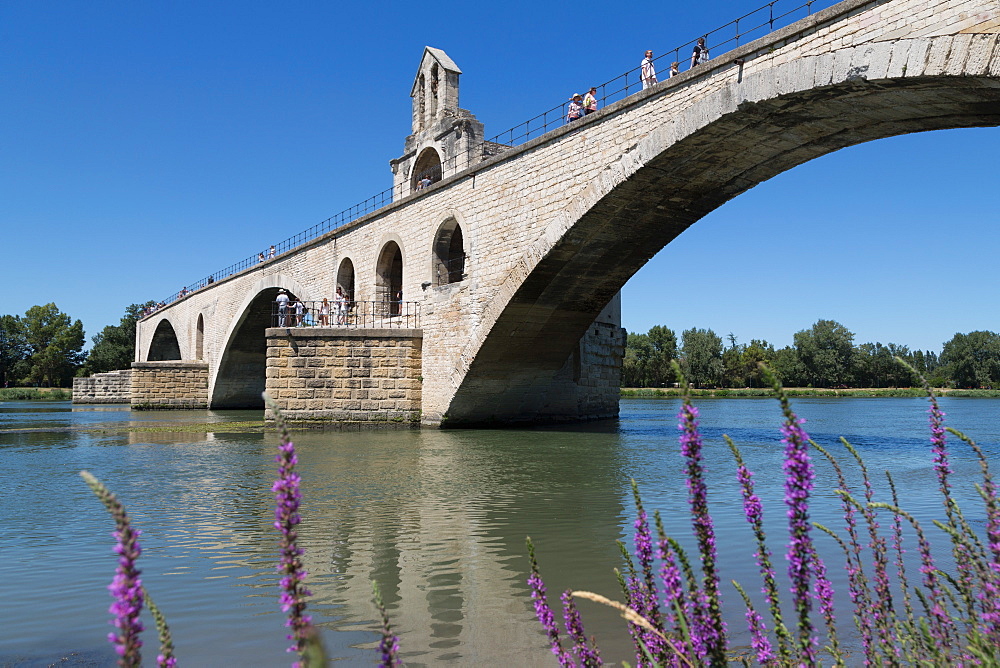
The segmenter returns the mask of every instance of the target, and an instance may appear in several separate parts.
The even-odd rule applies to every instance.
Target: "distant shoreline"
[[[924,397],[927,393],[921,388],[848,388],[844,389],[822,388],[785,388],[786,394],[791,397],[880,397]],[[691,389],[691,397],[739,398],[757,398],[772,397],[774,393],[768,388],[721,388],[717,389]],[[620,398],[679,398],[684,394],[680,388],[621,388]],[[934,388],[935,395],[957,397],[1000,398],[1000,390]]]

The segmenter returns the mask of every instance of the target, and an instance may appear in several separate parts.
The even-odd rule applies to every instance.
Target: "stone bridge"
[[[402,157],[392,162],[396,183],[406,194],[376,212],[183,297],[139,322],[132,378],[132,405],[195,405],[219,408],[260,406],[259,393],[266,388],[293,417],[331,420],[420,419],[426,424],[464,425],[617,416],[619,370],[625,335],[619,325],[618,290],[658,251],[711,210],[771,177],[821,155],[862,142],[917,131],[1000,125],[1000,2],[996,0],[847,0],[521,145],[482,152],[476,159],[456,160],[482,137],[482,125],[458,105],[458,68],[441,50],[426,48],[414,85],[413,130]],[[280,288],[305,301],[332,297],[338,285],[358,301],[377,301],[389,292],[420,304],[420,328],[349,330],[342,328],[270,328],[270,305]],[[683,304],[684,280],[680,276],[666,291]]]

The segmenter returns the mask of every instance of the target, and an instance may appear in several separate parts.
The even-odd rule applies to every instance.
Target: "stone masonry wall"
[[[130,403],[131,395],[131,369],[124,369],[73,379],[73,403],[82,404],[123,404]]]
[[[419,422],[421,411],[421,364],[422,330],[318,328],[300,329],[271,328],[266,331],[267,347],[266,390],[277,403],[288,420],[296,421],[357,422]],[[273,417],[269,409],[265,416],[269,421]]]
[[[131,373],[131,405],[133,409],[191,409],[208,407],[208,364],[203,362],[187,361],[159,361],[155,362],[133,362]]]

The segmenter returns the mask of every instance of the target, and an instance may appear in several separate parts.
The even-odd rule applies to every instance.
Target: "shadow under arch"
[[[280,288],[266,288],[257,294],[244,310],[237,327],[233,332],[221,359],[212,392],[210,407],[214,409],[262,409],[264,405],[262,396],[266,383],[266,345],[265,330],[271,326],[273,305]],[[289,293],[290,298],[297,296]]]
[[[1000,82],[994,77],[961,73],[866,80],[847,71],[844,80],[748,102],[738,83],[726,83],[685,110],[685,119],[703,119],[680,130],[669,117],[613,168],[620,170],[625,178],[594,177],[580,198],[566,207],[565,228],[538,241],[530,256],[538,258],[523,281],[499,288],[498,294],[512,294],[495,319],[481,325],[459,357],[471,361],[456,378],[458,387],[444,415],[449,426],[546,420],[544,401],[531,403],[531,388],[544,387],[564,364],[591,323],[609,301],[645,263],[692,224],[731,199],[778,174],[833,151],[877,139],[923,131],[1000,125]],[[517,351],[517,368],[512,368],[510,351]]]
[[[177,336],[171,323],[165,318],[158,323],[151,341],[147,356],[145,361],[158,361],[181,360],[182,357]]]

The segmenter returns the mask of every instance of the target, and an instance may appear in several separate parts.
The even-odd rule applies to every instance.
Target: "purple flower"
[[[307,576],[301,558],[305,551],[297,545],[297,526],[301,521],[299,510],[301,500],[300,477],[293,471],[297,461],[294,445],[290,440],[279,411],[274,410],[281,434],[279,453],[275,458],[278,468],[278,477],[272,487],[275,497],[275,527],[280,533],[279,545],[280,555],[277,571],[283,575],[280,579],[281,593],[279,599],[282,610],[289,616],[285,624],[292,631],[286,637],[294,642],[288,649],[303,658],[309,640],[315,633],[311,623],[311,617],[305,614],[306,600],[310,593],[304,586],[304,581]]]
[[[119,666],[139,666],[141,662],[141,646],[140,634],[144,627],[139,617],[143,606],[144,596],[139,570],[135,564],[142,552],[137,539],[141,532],[132,528],[125,508],[111,492],[89,472],[83,471],[79,474],[105,506],[115,521],[116,529],[111,535],[117,540],[113,552],[118,555],[118,565],[113,579],[108,588],[114,600],[109,609],[114,617],[111,623],[118,631],[108,635],[108,639],[115,647]]]
[[[393,633],[388,615],[377,582],[372,582],[375,603],[380,615],[382,624],[381,637],[379,645],[380,657],[379,664],[380,668],[394,668],[402,665],[398,657],[399,646],[398,641],[398,637]]]
[[[811,604],[810,588],[811,572],[814,551],[810,533],[811,528],[808,511],[808,500],[815,476],[807,450],[809,438],[800,425],[804,422],[792,412],[785,397],[781,395],[782,405],[786,420],[781,429],[785,446],[785,458],[783,469],[786,475],[785,490],[785,503],[788,508],[789,530],[790,537],[786,556],[793,600],[798,616],[800,660],[810,664],[816,664],[818,641],[813,634],[813,626],[810,618]]]
[[[561,600],[563,604],[565,628],[567,633],[575,642],[573,652],[577,657],[579,665],[585,668],[595,668],[603,665],[598,651],[588,643],[579,613],[575,605],[571,589],[562,593]]]
[[[547,590],[545,585],[540,576],[532,542],[529,537],[527,541],[531,570],[531,574],[527,582],[530,588],[536,616],[544,629],[549,640],[552,653],[556,656],[561,666],[573,666],[574,662],[570,654],[563,649],[559,636],[559,629],[553,613],[548,604],[546,596]]]
[[[704,646],[702,658],[711,657],[713,662],[725,661],[726,629],[721,613],[721,600],[718,571],[716,567],[717,555],[713,522],[708,509],[707,492],[702,461],[702,441],[698,427],[698,409],[685,399],[678,416],[679,422],[681,452],[687,463],[686,473],[689,503],[691,510],[694,532],[698,542],[704,575],[703,589],[696,598],[695,615],[692,621],[691,638],[696,650]]]

